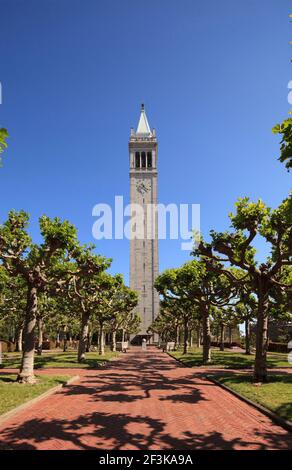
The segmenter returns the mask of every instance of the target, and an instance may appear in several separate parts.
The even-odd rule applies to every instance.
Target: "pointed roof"
[[[149,135],[151,135],[152,134],[150,128],[145,111],[144,106],[144,104],[142,104],[141,107],[141,112],[139,121],[137,129],[136,134]]]

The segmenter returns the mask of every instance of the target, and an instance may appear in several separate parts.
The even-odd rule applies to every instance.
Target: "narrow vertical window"
[[[135,154],[135,166],[136,168],[140,168],[140,154],[141,153],[137,152]]]
[[[152,168],[152,152],[147,152],[147,166],[148,168]]]
[[[142,168],[146,168],[146,154],[147,153],[143,152],[141,154],[141,164]]]

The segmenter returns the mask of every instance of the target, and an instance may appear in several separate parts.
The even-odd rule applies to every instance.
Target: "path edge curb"
[[[272,411],[262,405],[261,405],[242,395],[238,392],[234,390],[223,384],[211,375],[206,374],[205,377],[216,385],[220,387],[226,391],[230,393],[242,401],[252,406],[262,413],[270,418],[274,422],[290,432],[292,432],[292,422],[285,419],[281,417]]]
[[[74,376],[73,376],[64,383],[51,388],[40,395],[26,402],[21,404],[9,411],[0,416],[0,425],[4,424],[4,423],[15,415],[36,403],[49,396],[61,390],[65,387],[78,380],[81,377],[78,375]]]

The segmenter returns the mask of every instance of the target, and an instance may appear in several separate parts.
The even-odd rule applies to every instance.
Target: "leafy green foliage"
[[[22,276],[10,276],[3,266],[0,265],[0,337],[3,339],[10,340],[12,335],[16,338],[23,326],[25,316],[26,304],[26,293],[27,289],[25,283],[21,277]]]
[[[6,140],[8,136],[8,133],[6,129],[4,128],[0,128],[0,167],[2,163],[1,156],[1,155],[7,147],[7,143]]]
[[[125,331],[129,334],[137,332],[140,322],[140,318],[133,313],[133,309],[137,306],[138,302],[138,294],[132,290],[128,287],[124,285],[122,277],[120,278],[119,283],[110,293],[111,301],[109,306],[112,313],[112,315],[109,321],[109,328],[111,332],[121,329]]]
[[[211,243],[207,243],[202,240],[193,253],[205,261],[207,270],[225,275],[234,286],[238,286],[239,290],[255,294],[257,299],[256,315],[257,319],[257,352],[255,366],[255,380],[265,381],[267,377],[266,362],[266,356],[268,343],[267,332],[268,317],[272,314],[275,301],[280,309],[285,309],[284,305],[286,300],[286,312],[288,308],[288,297],[291,296],[292,289],[290,277],[287,278],[287,271],[292,265],[292,193],[274,211],[266,206],[262,201],[252,202],[247,198],[239,199],[235,206],[236,210],[235,214],[230,214],[231,226],[232,231],[220,233],[211,230]],[[261,236],[269,244],[271,249],[270,254],[265,263],[258,264],[255,259],[255,249],[253,245],[257,236]],[[240,278],[227,269],[228,266],[240,268],[242,274]]]
[[[281,136],[280,149],[280,157],[278,158],[280,162],[284,163],[289,172],[292,167],[292,118],[285,119],[281,124],[277,124],[272,130],[274,134],[278,134]]]
[[[227,277],[220,275],[215,271],[209,270],[204,260],[194,260],[184,264],[181,268],[168,269],[156,278],[155,286],[158,292],[162,297],[162,316],[167,315],[172,323],[171,329],[173,333],[175,329],[181,322],[184,329],[184,354],[187,350],[188,330],[191,324],[192,328],[202,320],[203,326],[203,342],[206,356],[210,354],[210,342],[211,340],[209,328],[210,318],[215,307],[223,307],[229,304],[236,294],[236,288],[232,285]],[[166,336],[162,317],[160,321],[153,324],[152,329],[158,329]]]

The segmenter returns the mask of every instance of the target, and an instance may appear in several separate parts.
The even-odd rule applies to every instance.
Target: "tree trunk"
[[[210,321],[209,312],[207,307],[205,306],[203,310],[203,316],[202,314],[203,324],[203,364],[207,364],[211,362],[211,338]]]
[[[104,335],[103,324],[104,323],[100,322],[99,335],[99,355],[104,355],[105,352],[104,347]]]
[[[217,345],[219,344],[220,334],[220,327],[217,326],[216,331],[216,341]]]
[[[34,335],[35,331],[36,320],[37,310],[37,288],[30,286],[28,288],[26,312],[24,326],[24,343],[22,359],[21,365],[17,380],[21,383],[35,383],[36,381],[34,374],[34,361],[35,339]]]
[[[232,335],[232,326],[230,326],[229,329],[229,346],[231,349],[232,345],[232,338],[233,340]]]
[[[42,355],[42,351],[43,337],[43,321],[40,317],[37,322],[38,324],[38,342],[37,351],[37,355]]]
[[[183,354],[185,354],[187,353],[188,345],[188,321],[185,317],[184,322],[184,337],[183,350]]]
[[[191,349],[193,346],[193,336],[192,331],[191,329],[189,335],[190,339],[189,344]]]
[[[224,351],[224,325],[225,324],[221,323],[220,328],[220,351]]]
[[[58,331],[56,339],[56,348],[59,348],[60,346],[60,331]]]
[[[90,330],[88,333],[87,348],[87,352],[90,352],[92,344],[93,333],[91,329]]]
[[[202,326],[198,325],[197,330],[197,347],[200,348],[201,346],[201,327]]]
[[[175,349],[177,349],[179,347],[180,343],[180,330],[179,325],[176,325],[176,334],[175,345]]]
[[[67,334],[66,330],[64,330],[63,341],[63,352],[66,352],[68,348],[68,343]]]
[[[268,343],[267,338],[268,321],[267,312],[267,308],[268,296],[266,290],[263,288],[261,280],[258,295],[258,310],[257,315],[256,338],[256,354],[254,368],[254,380],[256,383],[267,382],[267,368],[266,359]]]
[[[85,359],[86,348],[88,332],[89,322],[89,314],[86,312],[82,312],[81,325],[81,326],[78,349],[78,361],[79,363],[84,361]]]
[[[112,351],[116,352],[116,330],[113,330],[112,335]]]
[[[68,330],[67,326],[64,326],[63,329],[63,352],[66,352],[68,347],[68,337],[67,328]]]
[[[250,324],[249,319],[245,319],[245,354],[249,355],[251,354],[250,341]]]
[[[23,334],[23,325],[21,325],[18,330],[17,334],[16,351],[18,352],[22,352],[22,348]]]
[[[123,328],[122,330],[122,342],[126,341],[125,340],[125,332]]]
[[[86,345],[86,352],[89,352],[90,351],[91,343],[91,329],[89,325],[88,326],[87,338]]]

